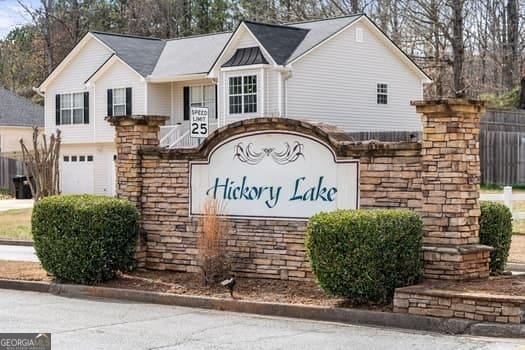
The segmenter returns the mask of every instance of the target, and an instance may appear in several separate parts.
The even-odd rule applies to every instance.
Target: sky
[[[9,31],[18,26],[28,23],[30,19],[24,10],[16,0],[0,0],[0,39],[5,37]],[[40,2],[39,0],[20,0],[25,4],[32,8],[35,8],[39,6]]]

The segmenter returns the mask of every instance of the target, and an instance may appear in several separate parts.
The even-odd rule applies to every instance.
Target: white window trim
[[[261,75],[257,72],[252,72],[244,72],[236,74],[235,73],[227,74],[225,79],[226,91],[226,99],[225,103],[227,114],[230,116],[238,116],[243,115],[254,116],[260,113],[260,103],[264,103],[261,100]],[[242,98],[242,113],[230,113],[230,96],[232,96],[230,93],[230,79],[238,77],[242,78],[242,87],[244,88],[244,76],[256,76],[256,94],[255,92],[256,100],[256,112],[244,112],[244,98]],[[244,92],[240,94],[236,94],[233,96],[239,96],[252,95],[254,94],[244,94]]]
[[[124,113],[123,115],[126,115],[126,109],[127,101],[126,90],[129,86],[125,87],[122,87],[112,88],[112,114],[113,116],[117,116],[115,113],[115,106],[124,106]],[[120,90],[120,89],[124,90],[124,103],[122,104],[116,104],[115,101],[115,90]],[[133,87],[132,89],[132,94],[133,92]],[[120,115],[118,115],[118,116],[122,116]],[[132,100],[133,102],[133,97]]]
[[[84,123],[84,93],[88,91],[73,91],[75,92],[70,92],[60,93],[60,126],[66,126],[89,125],[86,123]],[[82,107],[80,108],[74,108],[73,105],[73,95],[75,94],[81,94],[82,96]],[[80,123],[74,123],[73,112],[76,109],[81,109],[82,111],[82,122]],[[70,110],[71,112],[71,122],[69,123],[63,123],[62,114],[62,110]],[[71,97],[71,101],[70,108],[62,108],[62,100],[64,95],[70,95]]]
[[[263,68],[267,68],[271,66],[268,64],[254,64],[252,65],[235,66],[229,67],[222,67],[221,70],[223,72],[244,71],[245,70],[255,70]]]

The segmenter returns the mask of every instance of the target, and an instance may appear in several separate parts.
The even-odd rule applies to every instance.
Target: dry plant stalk
[[[32,150],[31,152],[21,138],[20,141],[22,151],[22,155],[25,171],[32,194],[35,201],[39,200],[45,197],[60,194],[59,162],[61,139],[61,133],[58,129],[55,136],[53,133],[49,138],[49,144],[48,144],[46,135],[42,133],[42,140],[39,144],[39,129],[34,126],[32,138]]]
[[[203,205],[203,215],[201,219],[201,229],[198,236],[197,243],[199,265],[203,274],[203,279],[205,284],[221,282],[219,281],[230,276],[231,272],[231,263],[227,255],[228,225],[228,221],[224,218],[225,208],[224,203],[212,198],[207,198]]]

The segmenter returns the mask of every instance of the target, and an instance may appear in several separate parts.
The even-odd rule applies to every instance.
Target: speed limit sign
[[[194,138],[203,138],[207,137],[209,132],[208,117],[208,108],[202,107],[191,107],[190,116],[190,136]]]

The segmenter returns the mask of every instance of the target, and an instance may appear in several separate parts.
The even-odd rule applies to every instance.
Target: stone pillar
[[[141,213],[141,199],[142,177],[140,150],[145,146],[159,146],[159,142],[160,126],[164,124],[170,117],[162,116],[152,116],[132,115],[134,116],[110,117],[105,118],[111,125],[115,126],[116,132],[115,141],[117,153],[116,170],[116,189],[117,197],[129,200],[133,202]],[[135,257],[139,267],[143,267],[146,259],[146,238],[142,230],[139,237],[137,249]]]
[[[421,212],[424,223],[424,274],[425,278],[458,280],[489,277],[490,248],[479,244],[479,222],[480,210],[479,201],[480,171],[479,148],[479,128],[480,114],[485,110],[483,102],[458,99],[412,102],[417,112],[422,114],[423,129],[421,159],[422,171],[422,191],[423,196]]]

